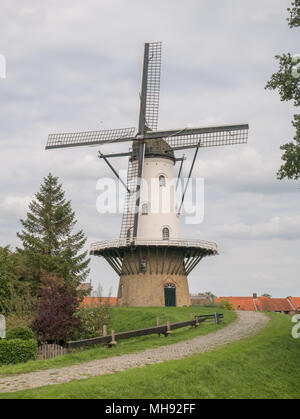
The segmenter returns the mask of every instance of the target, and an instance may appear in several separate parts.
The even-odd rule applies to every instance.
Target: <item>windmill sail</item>
[[[160,90],[161,66],[162,42],[157,42],[155,43],[150,43],[149,46],[148,67],[147,86],[146,104],[145,119],[145,123],[147,128],[153,131],[157,131],[158,121]]]
[[[66,148],[69,147],[86,146],[101,145],[116,142],[130,141],[134,140],[134,137],[136,130],[135,128],[125,128],[121,129],[106,130],[94,131],[90,131],[70,133],[65,133],[49,134],[46,149]]]
[[[173,150],[177,150],[197,147],[200,141],[200,147],[209,147],[226,145],[241,144],[247,143],[249,126],[248,124],[241,124],[237,125],[230,125],[210,127],[190,128],[186,128],[179,130],[171,130],[145,133],[145,140],[150,139],[157,139],[164,138]]]
[[[138,160],[132,160],[130,157],[128,162],[127,181],[127,188],[124,207],[120,236],[121,239],[127,239],[131,242],[133,238],[134,229],[134,225],[136,206],[136,196],[138,172]]]

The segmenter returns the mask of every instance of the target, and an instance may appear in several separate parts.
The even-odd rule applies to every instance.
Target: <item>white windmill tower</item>
[[[118,294],[118,305],[133,306],[176,306],[190,305],[190,298],[187,276],[205,256],[218,254],[216,244],[201,240],[184,240],[180,237],[179,226],[179,218],[188,182],[185,187],[179,208],[174,205],[175,200],[174,167],[177,162],[181,162],[178,177],[180,177],[184,157],[176,158],[175,152],[184,149],[196,149],[189,173],[190,180],[199,148],[247,143],[249,124],[199,128],[191,128],[157,131],[159,103],[161,59],[161,43],[145,43],[140,98],[138,129],[132,128],[49,135],[46,149],[96,145],[106,145],[124,142],[132,142],[132,149],[129,153],[98,154],[104,160],[127,190],[120,237],[114,240],[95,243],[91,247],[90,254],[104,257],[120,278]],[[119,176],[109,160],[109,158],[129,156],[127,185]],[[168,202],[168,211],[162,204]]]

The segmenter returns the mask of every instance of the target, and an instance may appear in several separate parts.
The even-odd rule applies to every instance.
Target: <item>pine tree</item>
[[[18,249],[22,254],[24,258],[26,266],[30,268],[33,289],[37,290],[41,281],[41,270],[52,273],[63,279],[67,285],[75,288],[86,278],[89,272],[88,266],[90,259],[87,259],[87,251],[80,252],[86,243],[86,238],[82,230],[74,234],[72,232],[77,222],[75,218],[75,214],[71,207],[71,201],[67,201],[61,184],[58,183],[58,178],[49,174],[42,185],[39,192],[35,195],[35,199],[30,204],[26,220],[21,220],[23,230],[17,234],[23,244],[23,249]]]

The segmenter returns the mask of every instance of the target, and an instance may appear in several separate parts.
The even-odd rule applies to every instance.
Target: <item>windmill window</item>
[[[147,263],[146,259],[141,259],[140,262],[140,271],[142,272],[146,272],[147,268]]]
[[[159,183],[160,187],[165,187],[166,185],[166,180],[165,176],[161,175],[160,177],[159,175]]]
[[[142,215],[148,215],[148,204],[146,203],[145,202],[142,206]]]
[[[169,240],[170,234],[169,228],[165,227],[164,229],[163,227],[163,240]]]

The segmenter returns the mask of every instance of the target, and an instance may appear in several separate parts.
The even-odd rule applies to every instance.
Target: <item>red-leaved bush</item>
[[[82,322],[78,317],[74,317],[74,313],[78,311],[80,302],[76,290],[73,289],[66,286],[63,280],[56,277],[56,275],[43,272],[41,279],[41,286],[38,293],[37,314],[32,326],[37,338],[44,342],[65,342],[73,337],[75,332],[79,330]]]

